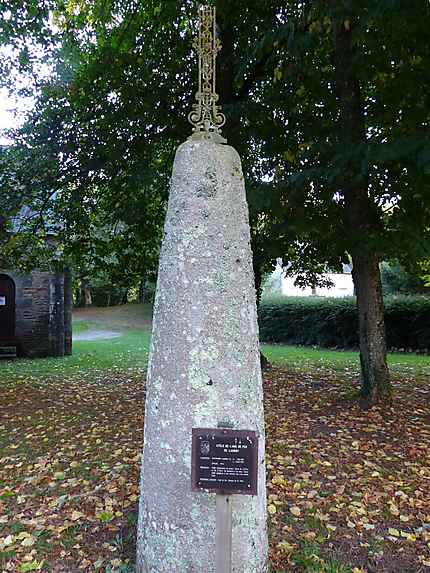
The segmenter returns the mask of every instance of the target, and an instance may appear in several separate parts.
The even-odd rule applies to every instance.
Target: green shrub
[[[393,295],[406,294],[410,295],[415,294],[420,294],[424,289],[424,282],[420,277],[409,272],[400,264],[397,262],[390,262],[392,263],[383,262],[381,265],[381,278],[384,295]]]
[[[260,305],[259,314],[260,336],[261,341],[278,343],[302,345],[313,345],[332,348],[358,348],[358,317],[355,298],[292,297],[278,296],[263,299]],[[393,296],[385,298],[385,316],[387,336],[387,344],[390,349],[411,349],[421,351],[430,350],[430,298],[419,296]]]

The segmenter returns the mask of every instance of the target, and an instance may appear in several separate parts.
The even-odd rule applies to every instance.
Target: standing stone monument
[[[237,573],[267,573],[266,495],[265,480],[263,403],[257,320],[248,213],[240,158],[234,149],[225,144],[220,132],[224,117],[218,108],[215,87],[215,61],[220,45],[215,32],[215,10],[203,6],[200,13],[200,29],[196,47],[199,58],[199,89],[189,118],[194,127],[193,135],[177,149],[174,164],[160,262],[154,311],[153,330],[148,370],[144,441],[137,546],[137,573],[215,573],[215,494],[191,491],[191,448],[193,428],[227,427],[254,431],[258,437],[258,495],[233,495],[232,550],[232,572]]]

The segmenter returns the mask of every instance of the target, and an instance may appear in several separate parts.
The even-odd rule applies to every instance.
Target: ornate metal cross
[[[218,143],[225,143],[226,141],[221,135],[220,128],[225,124],[225,117],[217,104],[219,97],[216,91],[216,57],[221,45],[217,36],[216,23],[216,8],[207,6],[200,6],[199,11],[200,16],[199,33],[193,44],[198,54],[198,65],[199,77],[198,90],[195,95],[196,102],[188,116],[189,121],[193,126],[192,139],[210,139]]]

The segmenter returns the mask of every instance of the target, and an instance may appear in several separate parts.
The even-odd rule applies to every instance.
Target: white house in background
[[[343,273],[326,273],[322,276],[329,279],[333,283],[333,287],[318,287],[314,288],[308,287],[303,288],[295,285],[296,276],[284,276],[284,267],[282,263],[282,259],[278,258],[276,262],[276,266],[274,270],[266,284],[266,290],[274,294],[281,294],[287,296],[308,296],[339,297],[353,296],[354,289],[350,265],[343,265]]]

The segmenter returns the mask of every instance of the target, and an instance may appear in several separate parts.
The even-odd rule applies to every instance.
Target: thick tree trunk
[[[353,276],[359,314],[359,333],[361,364],[362,394],[372,403],[378,398],[386,399],[391,392],[386,356],[386,351],[383,302],[379,266],[379,257],[371,237],[376,237],[381,230],[381,221],[377,208],[369,194],[369,183],[368,176],[362,173],[359,149],[365,150],[366,142],[366,131],[364,107],[361,94],[361,86],[355,70],[356,55],[353,40],[354,18],[346,3],[342,3],[340,12],[340,1],[330,0],[333,11],[333,39],[336,95],[339,103],[338,142],[344,154],[350,153],[350,158],[345,162],[344,175],[339,182],[344,199],[345,227],[349,240],[354,269]]]
[[[353,259],[353,279],[356,290],[359,321],[360,358],[362,377],[362,397],[371,403],[375,402],[378,398],[389,399],[391,395],[391,388],[386,358],[386,344],[382,292],[379,267],[379,261],[376,256],[356,255]]]

